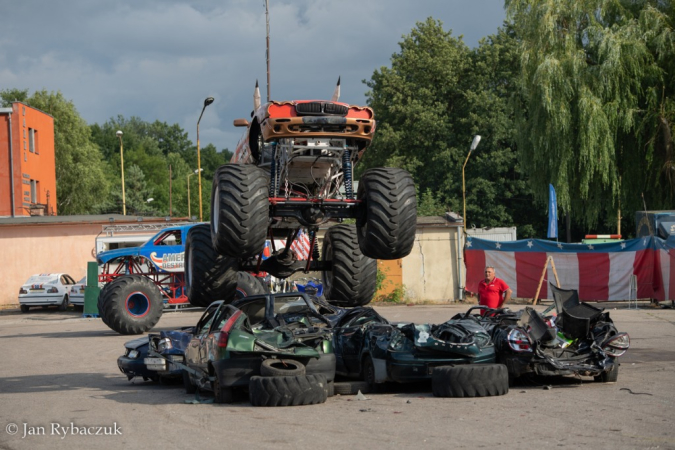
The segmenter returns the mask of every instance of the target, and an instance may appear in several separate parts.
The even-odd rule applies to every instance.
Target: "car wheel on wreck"
[[[333,384],[334,394],[345,395],[357,395],[360,390],[363,395],[370,392],[368,383],[364,381],[341,381],[339,382],[334,382]]]
[[[509,389],[509,381],[507,367],[501,364],[470,364],[457,366],[442,366],[434,368],[432,375],[432,387],[433,395],[437,397],[480,397],[505,395]]]
[[[308,405],[324,403],[328,397],[327,381],[325,375],[321,374],[313,375],[287,376],[266,377],[256,376],[251,377],[249,384],[249,395],[250,401],[253,406],[293,406]]]
[[[604,372],[599,375],[594,377],[594,380],[598,382],[609,383],[618,382],[619,367],[619,363],[615,361],[612,367],[609,371]]]
[[[262,377],[281,376],[297,376],[306,374],[306,369],[304,365],[298,361],[287,359],[267,359],[262,362],[260,369],[260,373]]]
[[[210,227],[207,223],[194,226],[188,231],[185,248],[185,289],[190,303],[195,306],[206,307],[213,301],[223,299],[231,301],[234,297],[236,292],[238,279],[237,270],[237,259],[220,255],[212,248]]]
[[[367,385],[367,391],[371,393],[375,393],[380,392],[383,386],[375,382],[375,372],[374,365],[372,359],[370,355],[365,355],[363,359],[362,366],[362,374],[363,378]]]
[[[99,314],[103,322],[115,331],[121,334],[141,334],[151,329],[160,319],[163,308],[163,299],[156,285],[146,277],[138,275],[125,275],[117,278],[104,286],[99,296],[98,302]]]
[[[212,190],[211,230],[213,243],[213,247],[221,254],[245,259],[256,256],[263,251],[267,234],[267,230],[269,210],[269,182],[268,173],[254,165],[227,164],[220,167],[215,175]]]
[[[183,386],[187,394],[193,394],[196,392],[197,388],[192,382],[188,373],[186,370],[183,370],[182,373]]]
[[[228,403],[232,403],[233,399],[233,393],[232,388],[222,386],[218,376],[216,375],[211,383],[212,388],[214,395],[214,403],[219,403],[223,404]]]
[[[343,224],[333,226],[326,232],[323,243],[322,254],[323,260],[330,263],[332,269],[322,272],[322,281],[324,288],[324,295],[329,302],[334,302],[342,306],[360,306],[368,304],[376,292],[377,261],[361,254],[356,233],[356,226]]]

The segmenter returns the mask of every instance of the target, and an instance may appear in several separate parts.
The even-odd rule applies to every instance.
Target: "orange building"
[[[0,108],[0,216],[12,217],[38,215],[56,215],[56,185],[54,131],[54,120],[52,116],[20,102],[14,102],[10,108]]]

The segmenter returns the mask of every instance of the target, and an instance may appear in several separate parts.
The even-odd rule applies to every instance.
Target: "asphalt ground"
[[[369,400],[357,400],[355,396],[334,396],[322,405],[279,408],[258,408],[250,406],[245,396],[233,404],[188,403],[196,398],[185,393],[181,384],[157,384],[136,380],[129,383],[115,363],[129,337],[116,334],[98,319],[82,318],[80,313],[33,309],[27,314],[4,312],[0,315],[0,449],[81,448],[236,448],[312,449],[321,448],[506,448],[675,448],[675,310],[642,304],[639,309],[627,309],[627,304],[604,304],[620,331],[630,332],[632,347],[621,360],[618,383],[600,384],[589,378],[558,377],[528,381],[500,397],[458,399],[433,397],[429,384],[396,386],[385,393],[365,395]],[[440,323],[467,309],[467,305],[441,306],[375,306],[389,320]],[[200,316],[200,311],[166,312],[155,329],[169,329],[194,324]]]

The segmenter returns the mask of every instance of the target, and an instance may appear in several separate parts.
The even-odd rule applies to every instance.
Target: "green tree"
[[[545,208],[532,209],[533,197],[517,163],[512,110],[509,105],[519,72],[518,46],[512,30],[506,26],[495,35],[481,41],[477,49],[471,50],[462,41],[443,29],[441,22],[429,18],[417,26],[400,44],[401,51],[391,57],[391,67],[381,67],[366,83],[371,90],[367,93],[369,105],[374,108],[378,122],[378,130],[372,145],[365,154],[357,175],[372,166],[391,166],[404,168],[411,172],[421,194],[420,214],[436,213],[441,207],[462,212],[462,170],[473,136],[479,133],[483,138],[477,151],[473,153],[465,171],[468,223],[478,226],[519,226],[519,234],[528,236],[545,228]]]
[[[16,101],[21,102],[27,102],[29,92],[28,89],[21,90],[19,89],[8,89],[0,91],[0,100],[1,98],[0,107],[10,107],[12,103]]]
[[[524,102],[517,104],[519,161],[530,175],[537,198],[544,203],[547,183],[552,183],[557,191],[559,206],[586,227],[591,230],[601,221],[616,224],[616,211],[619,206],[631,212],[642,207],[640,193],[644,192],[651,209],[672,206],[674,192],[673,153],[672,148],[674,43],[672,2],[643,0],[506,0],[508,17],[512,19],[522,43],[522,69],[520,89]]]

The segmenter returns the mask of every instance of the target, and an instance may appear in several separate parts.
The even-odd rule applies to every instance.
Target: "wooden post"
[[[537,304],[539,295],[548,266],[550,262],[556,282],[558,288],[561,288],[556,268],[552,256],[549,256],[546,261],[539,282],[532,304],[535,305]]]

